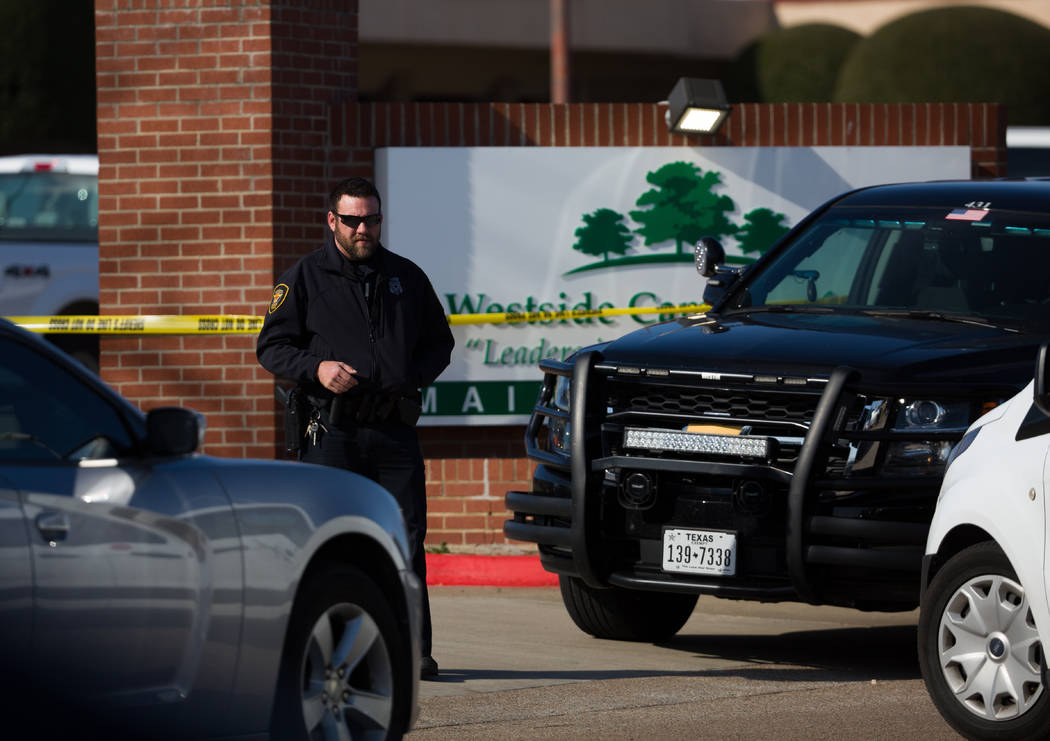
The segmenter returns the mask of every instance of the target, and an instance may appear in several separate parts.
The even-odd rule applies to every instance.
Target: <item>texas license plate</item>
[[[662,567],[664,571],[719,576],[733,576],[736,572],[736,532],[666,528],[663,532],[663,544]]]

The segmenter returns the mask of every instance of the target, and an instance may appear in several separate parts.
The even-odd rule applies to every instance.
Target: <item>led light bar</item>
[[[669,429],[626,428],[623,445],[628,448],[710,454],[764,459],[769,457],[770,447],[768,438],[755,436],[723,435],[700,433],[692,433]]]

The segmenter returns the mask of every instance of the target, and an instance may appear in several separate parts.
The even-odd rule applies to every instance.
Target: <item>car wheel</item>
[[[665,593],[614,588],[604,589],[593,589],[579,579],[562,575],[559,579],[563,602],[574,623],[583,631],[598,638],[631,641],[657,642],[671,637],[682,627],[691,615],[698,598],[696,594]]]
[[[1046,738],[1050,727],[1050,703],[1043,688],[1044,654],[1026,593],[1004,553],[992,542],[972,546],[950,559],[935,576],[923,596],[918,627],[919,662],[926,687],[941,715],[956,731],[971,739],[1025,739]]]
[[[365,574],[351,567],[333,567],[314,574],[302,586],[292,613],[283,654],[274,711],[272,737],[276,739],[318,739],[327,738],[384,739],[400,738],[406,730],[411,708],[413,669],[409,657],[409,648],[384,594]]]

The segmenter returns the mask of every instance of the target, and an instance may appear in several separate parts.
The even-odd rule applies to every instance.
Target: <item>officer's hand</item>
[[[357,370],[341,361],[321,361],[317,369],[317,377],[320,383],[327,389],[337,394],[345,392],[359,383],[356,377]]]

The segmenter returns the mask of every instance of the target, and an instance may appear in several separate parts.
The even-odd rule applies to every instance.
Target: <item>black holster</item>
[[[409,426],[414,426],[417,422],[421,413],[421,404],[414,399],[402,396],[397,399],[397,407],[398,415],[403,423]]]
[[[285,405],[284,425],[285,443],[286,452],[295,453],[299,451],[301,441],[305,433],[309,412],[306,396],[302,389],[297,386],[284,394],[278,393],[278,397]]]

